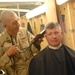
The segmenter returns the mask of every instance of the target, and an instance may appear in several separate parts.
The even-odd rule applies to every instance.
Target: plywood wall
[[[40,15],[33,18],[29,19],[30,24],[31,22],[33,32],[35,36],[41,32],[40,28],[41,26],[41,18],[44,25],[45,26],[47,22],[46,13],[44,13]],[[44,38],[42,43],[41,44],[41,51],[47,44],[47,42],[45,38]]]
[[[20,22],[21,24],[20,23],[21,27],[23,27],[27,28],[27,20],[25,15],[20,18]]]
[[[47,23],[46,13],[44,13],[42,14],[37,16],[29,19],[25,19],[27,18],[25,16],[21,17],[21,21],[20,19],[21,23],[21,27],[22,25],[23,27],[22,23],[26,23],[25,24],[24,28],[25,26],[27,29],[27,22],[29,22],[31,26],[32,32],[33,30],[33,35],[35,36],[41,32],[40,28],[41,22],[41,18],[44,25],[44,27]],[[43,40],[44,40],[41,44],[41,51],[47,44],[45,37]]]
[[[30,24],[35,37],[36,34],[39,34],[41,30],[40,31],[41,25],[41,18],[42,20],[44,25],[48,24],[47,23],[52,21],[57,22],[57,16],[56,7],[55,0],[44,0],[44,1],[47,5],[47,9],[45,13],[39,15],[34,17],[27,20],[23,18],[21,18],[22,21],[20,22],[23,22],[23,19],[27,21],[24,22],[30,21],[29,22]],[[44,46],[47,46],[47,42],[45,38],[42,40],[44,40],[41,44],[41,50],[46,47]],[[26,23],[25,22],[25,27],[26,27]],[[39,11],[41,11],[40,9]]]
[[[70,47],[70,48],[75,49],[75,38],[74,40],[75,36],[75,20],[74,22],[75,18],[75,9],[74,5],[75,7],[75,2],[68,2],[61,5],[58,5],[57,7],[58,19],[59,23],[62,23],[65,30],[64,33],[63,43]]]
[[[46,16],[47,20],[47,24],[49,22],[55,21],[53,22],[57,22],[57,15],[56,8],[56,4],[55,0],[44,0],[44,1],[47,5]]]

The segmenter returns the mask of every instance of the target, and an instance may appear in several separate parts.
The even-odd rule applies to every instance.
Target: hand
[[[37,34],[33,40],[32,41],[33,44],[39,44],[43,41],[44,35],[42,36],[41,34]]]
[[[9,57],[15,54],[16,52],[17,54],[18,49],[17,51],[18,45],[13,45],[6,51],[8,52],[6,52]]]
[[[39,38],[35,44],[41,44],[42,41],[43,43],[43,37],[41,38]]]

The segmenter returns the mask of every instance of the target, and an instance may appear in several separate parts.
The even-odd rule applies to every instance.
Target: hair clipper
[[[46,30],[45,29],[43,30],[36,36],[35,37],[32,41],[32,44],[36,44],[36,43],[38,40],[39,39],[43,37],[45,33]]]

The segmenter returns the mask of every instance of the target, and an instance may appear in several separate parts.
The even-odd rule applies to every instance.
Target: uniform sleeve
[[[8,57],[6,53],[3,52],[1,48],[0,49],[0,66],[1,70],[3,68],[5,68],[11,65],[11,61],[9,57]]]

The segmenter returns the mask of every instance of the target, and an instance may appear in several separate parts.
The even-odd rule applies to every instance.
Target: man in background
[[[75,75],[75,51],[66,46],[62,43],[63,33],[59,24],[55,22],[51,22],[47,24],[46,27],[46,32],[45,36],[47,40],[48,44],[48,46],[42,50],[42,51],[32,58],[31,63],[30,61],[29,71],[29,75]]]

